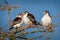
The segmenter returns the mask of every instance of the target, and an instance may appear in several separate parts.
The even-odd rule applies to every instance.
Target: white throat
[[[27,16],[28,13],[23,16],[23,20],[25,24],[28,24],[30,21]]]
[[[27,13],[23,16],[27,16],[28,13]]]

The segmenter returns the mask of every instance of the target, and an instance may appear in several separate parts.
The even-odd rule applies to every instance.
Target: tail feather
[[[39,25],[41,26],[43,25],[39,22],[36,22],[35,25]]]

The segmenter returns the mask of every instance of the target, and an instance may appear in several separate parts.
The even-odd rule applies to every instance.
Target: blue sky
[[[56,14],[60,14],[60,0],[8,0],[9,5],[15,6],[18,5],[20,6],[20,8],[14,9],[10,11],[11,15],[10,13],[11,17],[11,20],[13,20],[16,16],[18,13],[23,13],[24,11],[28,11],[35,16],[36,20],[40,22],[41,22],[41,19],[43,15],[43,11],[46,10],[48,10],[49,11],[51,16],[55,16]],[[0,9],[0,26],[2,26],[8,24],[8,14],[7,10],[6,10],[1,11]],[[59,32],[60,27],[58,26],[56,29],[56,35],[57,33],[56,39],[54,38],[53,40],[55,39],[56,40],[60,39],[59,36],[60,38],[60,30]],[[56,17],[58,18],[53,18],[53,23],[60,22],[60,17]],[[5,0],[0,0],[0,4],[4,4],[3,1]]]

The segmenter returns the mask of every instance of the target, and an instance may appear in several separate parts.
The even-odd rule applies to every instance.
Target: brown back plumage
[[[34,22],[32,23],[35,24],[37,23],[35,18],[32,14],[28,13],[27,17],[31,20],[30,21]]]
[[[18,17],[16,17],[13,21],[13,25],[14,25],[20,22],[22,19]]]

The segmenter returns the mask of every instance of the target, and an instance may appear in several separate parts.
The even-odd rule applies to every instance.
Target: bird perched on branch
[[[14,28],[19,28],[23,23],[22,19],[23,15],[24,14],[19,13],[16,18],[12,21],[11,26],[10,24],[11,28],[9,30],[13,29]]]
[[[46,10],[44,12],[44,16],[43,16],[41,21],[44,28],[49,28],[47,29],[51,28],[52,20],[51,15],[50,17],[50,12]]]
[[[35,25],[39,25],[40,23],[36,21],[35,17],[32,15],[34,14],[32,14],[27,11],[26,10],[23,14],[23,20],[25,24],[29,25],[34,24]]]

